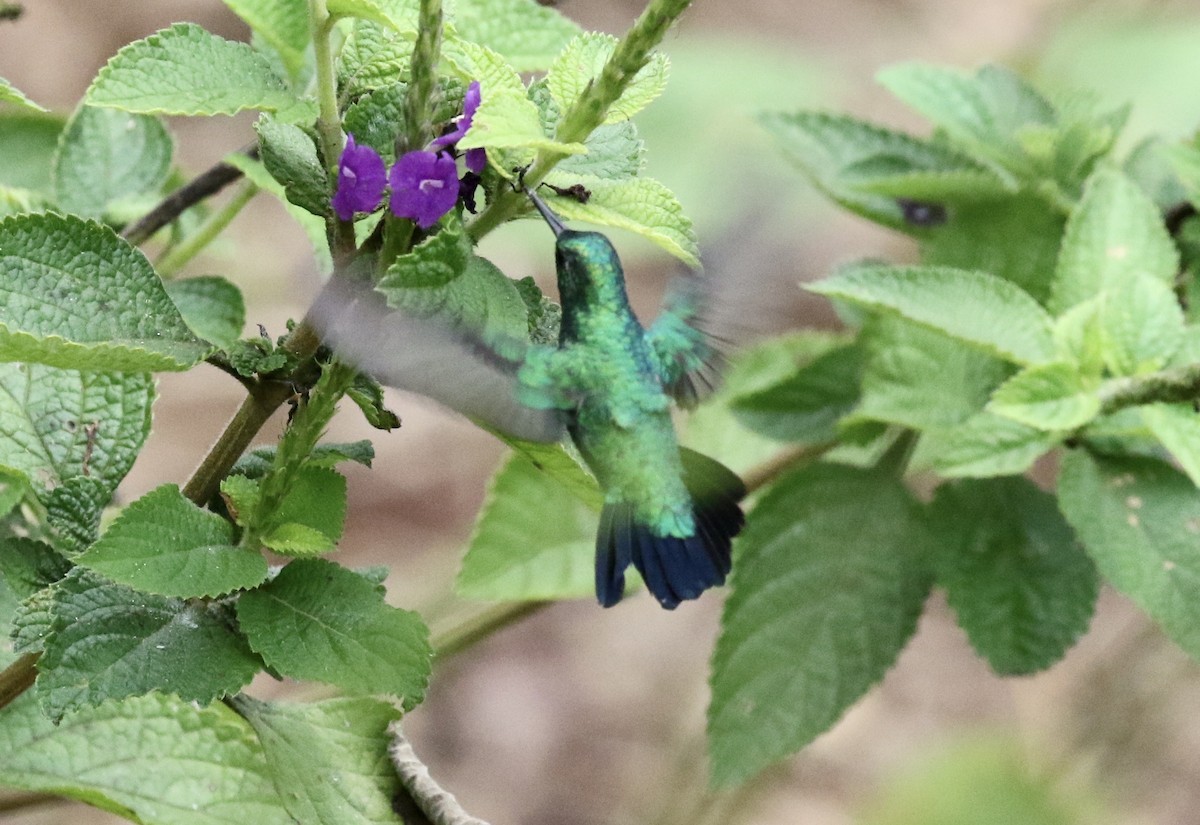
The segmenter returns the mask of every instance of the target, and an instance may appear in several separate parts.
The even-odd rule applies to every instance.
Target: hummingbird
[[[724,582],[731,569],[731,543],[745,522],[739,503],[747,492],[739,476],[715,460],[679,445],[671,416],[672,402],[689,409],[712,385],[722,355],[712,338],[700,329],[705,290],[697,277],[681,281],[650,328],[644,328],[630,308],[621,262],[610,240],[600,232],[571,230],[532,190],[525,193],[556,236],[555,259],[562,314],[558,346],[477,340],[469,332],[382,308],[379,294],[332,280],[316,303],[309,317],[336,354],[387,384],[422,393],[516,437],[545,442],[569,437],[605,494],[596,541],[595,578],[597,601],[606,608],[619,603],[625,591],[625,572],[632,564],[660,605],[669,610]],[[444,376],[450,359],[466,365],[467,375],[455,366],[453,383]]]

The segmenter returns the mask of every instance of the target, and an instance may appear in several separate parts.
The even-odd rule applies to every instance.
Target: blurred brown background
[[[1063,822],[1200,823],[1200,673],[1121,598],[1106,592],[1091,631],[1057,668],[1034,678],[999,679],[973,653],[937,595],[898,666],[826,736],[741,794],[706,796],[703,744],[707,657],[718,626],[719,594],[665,613],[643,595],[606,612],[589,601],[561,604],[508,629],[437,668],[428,701],[409,718],[408,732],[436,775],[473,813],[497,825],[585,825],[728,822],[839,825],[879,816],[912,770],[980,736],[997,742],[1035,782],[1050,781],[1066,807]],[[671,88],[643,117],[653,173],[677,191],[696,221],[710,266],[753,271],[755,287],[787,310],[771,325],[829,325],[827,310],[796,287],[851,257],[912,255],[905,241],[824,206],[774,151],[750,118],[755,110],[820,105],[920,131],[923,126],[871,82],[874,71],[893,61],[916,59],[970,66],[998,60],[1028,71],[1051,88],[1088,85],[1136,103],[1133,131],[1184,134],[1200,119],[1200,13],[1190,3],[1044,0],[699,0],[666,45],[674,61]],[[458,558],[502,448],[488,436],[418,400],[396,398],[404,428],[377,441],[374,470],[351,469],[351,524],[339,560],[349,564],[384,563],[392,568],[388,595],[393,604],[443,614]],[[0,26],[0,74],[47,107],[69,111],[103,62],[120,46],[176,21],[193,20],[225,36],[243,38],[247,31],[219,1],[117,2],[110,0],[28,0],[21,24]],[[222,273],[243,287],[251,321],[279,335],[286,317],[300,315],[319,283],[306,241],[279,206],[263,195],[245,212],[222,242],[188,271]],[[186,478],[241,398],[236,383],[204,366],[192,374],[162,376],[152,442],[123,489],[127,497]],[[176,122],[181,165],[198,172],[251,138],[251,117]],[[508,241],[489,239],[486,251],[511,275],[548,274],[549,245],[518,233]],[[664,256],[628,241],[630,273],[638,309],[652,314],[670,265]],[[586,26],[619,33],[641,9],[635,0],[560,0],[559,9]],[[116,822],[80,805],[35,809],[4,820],[22,824]],[[330,434],[337,441],[375,436],[348,410]],[[981,810],[977,823],[1019,823]],[[288,689],[264,681],[255,690],[264,696]]]

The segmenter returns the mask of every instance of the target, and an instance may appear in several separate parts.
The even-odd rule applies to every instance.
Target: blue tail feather
[[[615,604],[622,598],[625,582],[624,570],[631,564],[638,570],[650,591],[665,609],[673,609],[682,601],[696,598],[709,588],[723,584],[731,569],[731,541],[745,523],[738,501],[745,495],[745,488],[737,476],[718,462],[688,450],[681,450],[684,467],[684,482],[693,500],[694,534],[685,537],[660,536],[648,525],[636,522],[633,505],[627,502],[610,502],[602,511],[596,549],[596,589],[599,602],[607,608]]]

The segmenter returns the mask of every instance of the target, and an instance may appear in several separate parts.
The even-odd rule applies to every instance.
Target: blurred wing
[[[524,440],[548,442],[561,439],[566,427],[562,411],[530,408],[518,400],[517,370],[528,344],[512,339],[490,345],[464,331],[432,319],[425,319],[388,308],[383,297],[364,283],[336,277],[328,283],[314,303],[307,319],[323,340],[340,358],[389,386],[422,394],[488,427]]]
[[[721,373],[727,361],[723,352],[728,345],[708,330],[710,326],[706,314],[710,296],[707,282],[702,277],[691,275],[677,278],[672,284],[661,313],[646,332],[646,341],[655,360],[665,389],[682,408],[690,409],[719,386]]]

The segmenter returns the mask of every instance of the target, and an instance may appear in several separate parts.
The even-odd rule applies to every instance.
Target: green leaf
[[[463,150],[471,148],[544,150],[569,155],[585,151],[583,144],[558,142],[549,137],[543,129],[537,106],[528,99],[526,89],[516,69],[491,49],[464,40],[448,38],[443,46],[443,55],[463,83],[479,81],[481,89],[481,103],[474,116],[470,130],[457,146]]]
[[[1074,449],[1065,457],[1058,483],[1060,507],[1104,577],[1152,617],[1176,643],[1194,658],[1200,658],[1200,543],[1200,498],[1189,478],[1160,460],[1145,458],[1107,458]]]
[[[312,112],[311,104],[297,101],[283,80],[274,73],[267,58],[247,44],[223,39],[192,23],[178,23],[146,38],[132,42],[117,52],[99,72],[85,95],[85,101],[90,104],[149,114],[192,115],[229,115],[247,109],[277,112],[288,119],[307,120]]]
[[[567,112],[598,77],[617,46],[618,37],[597,32],[585,32],[572,39],[556,57],[546,76],[547,85],[560,111]],[[619,99],[608,108],[604,123],[614,123],[629,119],[659,96],[666,86],[669,62],[663,53],[652,53],[647,63],[632,79]]]
[[[1093,378],[1081,373],[1076,365],[1061,361],[1029,368],[1016,374],[997,389],[987,410],[1029,426],[1048,431],[1073,430],[1089,422],[1100,413],[1099,382]]]
[[[1018,286],[988,273],[939,267],[907,267],[862,265],[852,267],[808,287],[817,293],[854,302],[869,308],[894,312],[909,320],[942,332],[954,338],[1021,365],[1036,364],[1051,360],[1055,353],[1052,319],[1032,297]]]
[[[989,200],[1010,195],[1015,188],[1014,183],[944,143],[924,141],[846,116],[818,112],[766,113],[759,120],[779,141],[787,157],[803,171],[817,187],[842,206],[869,219],[903,231],[918,231],[906,220],[900,198],[932,203]]]
[[[357,574],[323,559],[303,559],[290,562],[273,581],[241,597],[237,610],[239,623],[253,647],[273,669],[294,678],[325,682],[354,693],[395,695],[402,698],[406,708],[421,702],[429,676],[431,653],[427,630],[416,614],[388,606],[378,588]]]
[[[1136,375],[1161,369],[1170,362],[1183,341],[1185,323],[1184,314],[1173,289],[1168,283],[1147,277],[1137,277],[1122,283],[1114,283],[1103,291],[1098,317],[1102,357],[1111,372],[1118,376]]]
[[[84,373],[36,365],[0,363],[0,465],[22,472],[38,487],[52,488],[72,477],[85,475],[103,481],[111,492],[130,469],[149,431],[151,407],[154,398],[153,381],[145,374]]]
[[[602,125],[593,131],[585,141],[586,153],[567,157],[554,168],[561,177],[591,177],[615,180],[634,178],[640,174],[644,165],[644,144],[633,121],[623,121],[618,123]]]
[[[628,230],[645,238],[691,267],[699,267],[699,250],[691,221],[684,215],[682,206],[671,191],[658,181],[644,177],[614,180],[566,174],[557,170],[546,178],[551,183],[568,187],[581,184],[591,194],[586,204],[572,197],[542,195],[555,211],[566,220],[578,220]]]
[[[546,70],[572,38],[581,32],[579,26],[554,9],[541,5],[534,0],[457,0],[454,23],[459,35],[466,40],[481,44],[500,54],[519,71],[527,72]]]
[[[760,390],[734,397],[729,404],[738,420],[752,430],[783,441],[815,443],[836,439],[836,422],[858,402],[862,368],[862,352],[856,345],[847,345],[833,350],[804,365],[782,381]]]
[[[372,825],[401,822],[391,802],[403,789],[388,759],[389,725],[399,719],[400,713],[392,704],[373,698],[341,698],[305,705],[260,702],[244,695],[234,699],[236,708],[256,732],[277,787],[294,822],[310,825]]]
[[[867,354],[861,402],[854,416],[923,429],[956,425],[981,412],[992,391],[1012,370],[1007,364],[935,331],[923,328],[899,317],[873,317],[863,329],[862,338]]]
[[[173,148],[172,138],[160,121],[153,117],[84,105],[80,105],[61,134],[54,162],[54,180],[55,198],[62,209],[85,217],[104,218],[114,204],[122,200],[157,195],[170,171]]]
[[[339,55],[339,82],[354,97],[358,97],[361,93],[395,85],[407,75],[413,46],[412,39],[401,34],[391,27],[366,20],[357,20]],[[346,130],[360,137],[349,125],[349,113],[353,106],[347,111]]]
[[[232,283],[220,276],[200,276],[198,277],[174,279],[164,283],[167,293],[175,304],[188,327],[201,339],[224,348],[231,347],[240,336],[245,323],[245,306],[241,291]]]
[[[375,455],[373,446],[368,439],[354,442],[323,443],[316,446],[306,459],[305,466],[324,467],[331,468],[344,461],[353,461],[370,468]],[[243,475],[253,479],[262,478],[272,465],[276,451],[276,446],[268,446],[255,449],[243,455],[233,467],[230,473]]]
[[[19,107],[36,111],[43,112],[47,111],[46,109],[31,100],[4,78],[0,77],[0,105],[5,104],[15,104]]]
[[[432,289],[446,286],[462,275],[471,257],[471,247],[460,224],[455,222],[420,242],[409,252],[396,258],[378,284],[379,291],[389,298],[389,305],[400,306],[403,299],[391,290]]]
[[[921,259],[924,264],[982,271],[1003,278],[1023,289],[1042,304],[1049,296],[1065,222],[1065,218],[1042,198],[1023,192],[997,199],[955,204],[945,224],[923,234],[920,238]]]
[[[201,509],[184,497],[176,485],[164,485],[139,498],[124,509],[95,544],[75,560],[78,564],[93,569],[116,582],[150,593],[184,598],[211,597],[255,586],[267,578],[267,562],[260,554],[235,547],[232,526],[218,515]]]
[[[925,543],[916,506],[900,483],[885,476],[851,468],[817,465],[784,477],[765,493],[748,519],[735,556],[732,589],[722,617],[722,631],[713,656],[708,728],[714,781],[724,786],[745,780],[775,760],[797,750],[826,730],[892,666],[913,631],[930,583],[922,555]]]
[[[375,428],[389,432],[401,426],[400,418],[386,406],[383,387],[378,381],[360,373],[356,378],[354,383],[346,392],[346,397],[355,403],[368,423]]]
[[[1089,179],[1081,199],[1068,221],[1059,257],[1050,306],[1052,311],[1058,314],[1106,290],[1125,285],[1144,277],[1172,285],[1179,264],[1178,253],[1153,202],[1135,184],[1119,171],[1105,168],[1097,172]]]
[[[0,576],[18,599],[25,599],[63,578],[70,571],[71,563],[46,543],[28,538],[13,537],[0,540]]]
[[[16,189],[24,189],[48,195],[52,189],[51,176],[52,158],[57,146],[58,137],[65,125],[65,117],[28,111],[2,111],[0,115],[0,155],[4,160],[0,165],[0,184]]]
[[[7,787],[76,799],[146,825],[210,825],[239,821],[268,825],[293,825],[274,786],[262,750],[248,724],[221,703],[202,708],[173,696],[156,693],[82,709],[55,723],[41,713],[32,695],[22,696],[5,710],[4,724],[0,726],[0,783]]]
[[[930,452],[932,468],[945,477],[988,477],[1020,474],[1026,472],[1040,456],[1057,446],[1065,437],[1065,433],[1044,431],[986,411],[978,414],[951,428],[928,431],[921,443],[921,449]]]
[[[54,618],[52,612],[54,591],[48,588],[35,593],[18,604],[12,619],[12,650],[14,654],[39,653],[44,650],[44,642],[51,632]]]
[[[404,127],[406,110],[407,84],[391,83],[369,91],[348,107],[344,119],[344,128],[347,133],[354,136],[357,144],[373,148],[389,163],[395,159],[395,135]]]
[[[565,486],[526,457],[515,454],[495,476],[455,585],[458,593],[465,598],[484,600],[528,600],[574,598],[590,595],[594,587],[594,549],[598,519],[596,511],[579,500]]]
[[[243,688],[261,667],[261,663],[247,647],[244,639],[231,629],[229,618],[219,606],[152,595],[106,581],[97,575],[77,568],[53,588],[52,625],[39,666],[37,693],[44,710],[55,719],[74,709],[112,699],[158,691],[177,694],[180,698],[205,704]]]
[[[1027,171],[1028,162],[1019,138],[1021,131],[1032,125],[1054,126],[1056,119],[1053,107],[1018,75],[1002,66],[986,65],[973,74],[950,68],[912,62],[890,66],[877,74],[877,80],[898,98],[926,117],[944,132],[951,142],[981,161],[1017,173]]]
[[[1057,509],[1055,498],[1024,478],[1012,477],[944,484],[938,488],[930,510],[930,523],[934,535],[932,559],[937,583],[947,591],[949,602],[976,651],[1001,675],[1026,675],[1055,664],[1086,630],[1100,589],[1096,569]]]
[[[402,32],[416,31],[419,9],[417,0],[328,0],[327,7],[331,15],[354,17],[375,22]]]
[[[294,74],[299,71],[305,60],[305,52],[310,40],[308,20],[309,16],[308,8],[304,0],[224,0],[225,4],[259,35],[278,51],[288,71]]]
[[[344,527],[346,504],[346,479],[331,468],[308,465],[299,472],[277,512],[267,517],[269,526],[264,532],[262,541],[265,546],[281,554],[296,556],[328,552],[335,547]]]
[[[311,136],[299,127],[263,116],[255,125],[259,138],[260,157],[269,172],[284,188],[288,201],[320,217],[325,217],[330,211],[331,197],[327,174],[317,154],[317,148]]]
[[[1151,433],[1170,453],[1193,482],[1200,488],[1200,418],[1192,404],[1151,404],[1139,408],[1142,420]]]
[[[61,484],[40,496],[46,510],[46,523],[52,530],[55,537],[55,544],[59,550],[69,553],[81,552],[96,540],[103,511],[112,498],[112,482],[99,478],[80,475],[65,479]]]
[[[15,216],[0,220],[0,276],[5,284],[6,298],[0,306],[0,360],[43,363],[64,368],[126,371],[185,370],[203,358],[209,348],[192,334],[145,257],[107,227],[75,217],[47,213]]]

